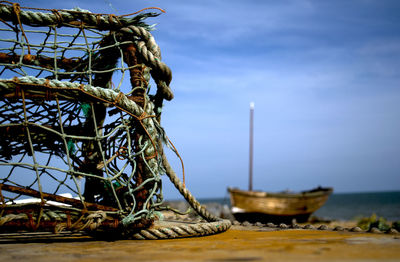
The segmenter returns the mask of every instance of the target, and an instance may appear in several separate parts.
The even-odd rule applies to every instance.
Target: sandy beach
[[[7,242],[2,241],[0,248],[0,261],[22,261],[39,262],[56,261],[60,262],[67,261],[201,261],[400,261],[400,234],[379,234],[350,232],[326,230],[311,230],[297,229],[273,230],[263,227],[234,225],[226,232],[209,236],[164,240],[133,240],[99,241],[86,236],[77,236],[63,237],[33,241],[22,240]]]

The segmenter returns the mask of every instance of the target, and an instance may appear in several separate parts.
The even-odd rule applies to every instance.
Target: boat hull
[[[236,219],[240,221],[248,220],[249,222],[253,221],[284,222],[290,222],[295,219],[299,222],[303,222],[307,221],[310,215],[325,204],[333,190],[332,188],[317,188],[312,190],[299,193],[272,193],[257,191],[246,191],[238,189],[227,188],[230,194],[232,212]]]

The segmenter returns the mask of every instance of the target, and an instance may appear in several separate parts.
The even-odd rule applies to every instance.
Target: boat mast
[[[251,102],[250,105],[250,117],[249,144],[249,191],[252,191],[253,189],[253,131],[254,113],[254,102]]]

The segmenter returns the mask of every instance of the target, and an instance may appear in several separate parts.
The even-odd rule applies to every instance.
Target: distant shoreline
[[[389,221],[400,221],[400,191],[382,191],[380,192],[373,192],[369,193],[365,192],[349,193],[333,193],[325,204],[312,215],[323,220],[348,221],[355,221],[363,217],[369,217],[374,214],[380,217],[382,217]],[[230,209],[230,198],[226,196],[222,198],[198,198],[197,200],[202,204],[207,206],[209,205],[214,206],[214,209],[221,209],[225,205],[224,209]],[[176,200],[167,200],[164,202],[185,202],[184,198]],[[222,205],[219,208],[218,205]]]
[[[387,191],[369,191],[351,192],[333,192],[332,195],[339,195],[358,194],[371,194],[390,193],[400,193],[400,190],[389,190]],[[225,195],[224,196],[218,197],[205,197],[195,198],[200,202],[202,201],[207,202],[217,199],[221,199],[225,198],[229,200],[229,197]],[[181,199],[168,199],[165,201],[179,201],[183,199]],[[280,192],[278,191],[270,191],[273,192]]]

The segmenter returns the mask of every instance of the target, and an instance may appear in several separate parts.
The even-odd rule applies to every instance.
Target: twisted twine
[[[160,49],[151,33],[143,28],[133,25],[129,25],[131,26],[121,28],[119,31],[123,33],[139,37],[140,40],[136,41],[135,42],[138,51],[143,59],[145,64],[153,69],[151,73],[157,85],[157,88],[160,89],[163,95],[163,98],[169,101],[173,99],[173,95],[172,91],[169,86],[172,79],[172,74],[171,70],[165,63],[161,61],[161,53]]]
[[[158,228],[144,229],[128,238],[132,239],[145,240],[168,239],[188,237],[209,235],[223,232],[229,229],[232,223],[228,220],[220,220],[222,221],[204,223],[188,224],[183,224],[172,226],[161,226]]]
[[[59,25],[74,27],[79,26],[83,24],[87,27],[95,28],[101,30],[114,30],[124,26],[128,26],[132,24],[136,24],[145,25],[140,21],[147,17],[153,17],[160,14],[154,13],[147,13],[133,17],[119,16],[104,14],[97,14],[87,11],[79,9],[71,10],[36,9],[32,8],[34,10],[52,11],[52,13],[36,12],[28,10],[19,10],[19,16],[22,23],[32,26],[61,26]],[[6,1],[0,1],[0,17],[6,21],[15,21],[15,12],[13,3]]]
[[[20,219],[28,219],[28,216],[26,214],[22,213],[20,214],[8,214],[4,216],[0,217],[0,226],[2,226],[10,221]]]

